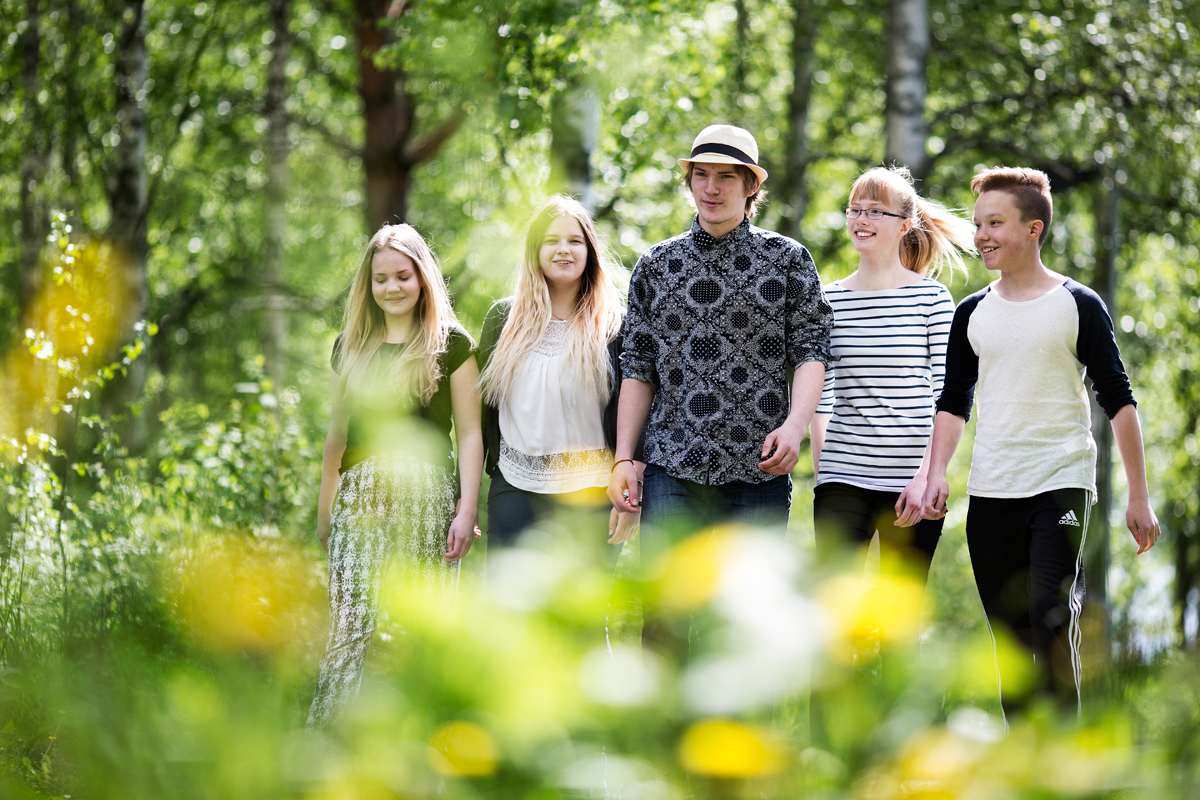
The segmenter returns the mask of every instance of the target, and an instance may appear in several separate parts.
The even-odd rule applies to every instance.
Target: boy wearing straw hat
[[[622,364],[624,377],[619,407],[616,459],[608,495],[619,510],[642,512],[644,554],[651,555],[685,532],[726,517],[747,517],[786,526],[791,496],[790,474],[821,393],[826,365],[832,361],[829,345],[833,316],[809,251],[796,241],[750,225],[768,173],[758,165],[758,145],[750,132],[730,125],[711,125],[698,135],[688,156],[678,160],[697,212],[689,231],[650,247],[639,259],[631,279]],[[644,485],[640,485],[632,453],[644,426],[646,435]],[[653,638],[650,613],[643,638]]]

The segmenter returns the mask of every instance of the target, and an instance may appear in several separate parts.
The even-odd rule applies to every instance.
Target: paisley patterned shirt
[[[677,478],[704,484],[759,483],[778,477],[758,469],[764,438],[784,422],[789,412],[790,372],[808,360],[831,364],[830,338],[833,316],[809,251],[794,240],[750,225],[748,219],[718,240],[703,230],[696,219],[688,232],[650,247],[640,258],[632,275],[622,365],[624,376],[652,384],[655,394],[646,431],[645,459]]]

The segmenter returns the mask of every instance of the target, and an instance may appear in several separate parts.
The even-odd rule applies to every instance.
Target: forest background
[[[1200,6],[1192,2],[1085,0],[598,0],[273,0],[251,3],[114,0],[3,0],[0,4],[0,204],[11,224],[0,227],[0,472],[0,788],[19,796],[257,796],[302,792],[336,779],[343,792],[601,796],[581,742],[592,741],[627,796],[669,796],[703,777],[714,794],[815,792],[845,797],[925,780],[983,781],[973,766],[1009,747],[1008,790],[1087,794],[1130,785],[1187,793],[1194,749],[1200,676],[1191,665],[1200,626],[1200,386],[1200,266]],[[350,755],[307,770],[295,739],[323,640],[323,555],[314,539],[320,452],[329,410],[328,359],[350,277],[368,234],[385,221],[415,224],[441,258],[461,321],[476,336],[489,304],[506,294],[527,215],[549,191],[570,191],[594,210],[601,232],[628,269],[647,245],[686,229],[693,214],[674,163],[702,127],[719,121],[754,130],[771,180],[757,223],[808,245],[826,282],[855,268],[842,211],[853,177],[876,163],[907,164],[923,194],[969,211],[969,178],[981,165],[1032,165],[1050,174],[1057,208],[1043,260],[1100,292],[1112,313],[1145,430],[1151,493],[1165,536],[1140,559],[1124,526],[1124,482],[1103,415],[1094,411],[1100,454],[1100,504],[1088,534],[1087,680],[1092,711],[1081,726],[1036,714],[1023,737],[991,738],[999,703],[968,676],[992,670],[990,642],[970,573],[960,500],[950,513],[921,614],[923,651],[912,672],[933,676],[921,701],[893,685],[838,695],[857,710],[843,740],[821,749],[807,739],[807,700],[773,705],[764,723],[762,698],[718,709],[646,696],[583,696],[514,656],[491,639],[452,643],[432,629],[407,630],[387,662],[402,682],[384,716],[360,718]],[[557,582],[492,631],[540,631],[541,653],[563,660],[576,622],[557,605],[572,573],[564,566]],[[1040,770],[1025,750],[1064,725],[1093,737],[1056,768]],[[800,461],[789,541],[799,554],[811,549],[811,465]],[[463,597],[484,596],[483,547],[464,562]],[[976,260],[967,276],[943,274],[957,299],[991,280]],[[500,677],[454,673],[460,660],[491,659]],[[911,712],[904,735],[888,734],[893,701]],[[964,498],[968,440],[956,458],[954,496]],[[547,760],[548,739],[576,748]],[[370,756],[387,742],[387,771]],[[445,757],[412,756],[412,742]]]

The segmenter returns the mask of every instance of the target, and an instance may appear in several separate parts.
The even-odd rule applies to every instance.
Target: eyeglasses
[[[877,221],[885,216],[903,219],[908,218],[903,215],[887,212],[877,208],[865,209],[850,207],[845,210],[845,214],[848,219],[856,219],[861,215],[865,215],[867,219]]]

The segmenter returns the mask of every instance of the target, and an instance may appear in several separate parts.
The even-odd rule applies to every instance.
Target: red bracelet
[[[616,466],[622,463],[632,463],[635,461],[632,459],[622,459],[615,462],[614,463],[610,472],[615,472]]]

